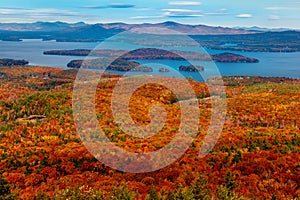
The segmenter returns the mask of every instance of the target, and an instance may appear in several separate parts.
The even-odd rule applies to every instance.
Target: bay
[[[195,80],[199,81],[203,80],[200,76],[209,76],[216,66],[222,76],[255,76],[278,77],[300,78],[300,52],[288,53],[253,52],[241,52],[214,50],[206,49],[207,53],[214,54],[228,52],[240,54],[242,55],[259,59],[260,63],[214,63],[216,64],[200,61],[193,61],[193,64],[201,65],[205,67],[205,70],[199,74],[194,72],[179,72],[178,69],[180,65],[188,65],[189,63],[185,61],[167,60],[139,60],[139,62],[153,68],[153,72],[147,73],[149,75],[155,75],[175,77],[191,77]],[[55,67],[66,68],[68,63],[72,60],[81,59],[85,57],[71,56],[42,55],[44,51],[58,49],[62,50],[77,49],[95,49],[100,44],[93,42],[89,43],[67,42],[46,41],[38,40],[23,40],[22,42],[0,41],[0,58],[25,59],[29,61],[30,65],[34,65]],[[170,72],[159,72],[159,68],[166,68],[170,69]],[[144,73],[134,72],[130,72],[125,75],[131,75],[146,74]],[[122,44],[123,49],[127,49],[128,45]],[[195,49],[185,49],[192,51]],[[113,72],[117,74],[121,72]],[[132,49],[132,44],[129,48]]]

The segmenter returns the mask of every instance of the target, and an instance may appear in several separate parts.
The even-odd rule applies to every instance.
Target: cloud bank
[[[253,17],[252,14],[240,14],[235,16],[237,18],[252,18]]]
[[[174,2],[169,2],[169,5],[182,6],[198,6],[203,4],[201,2],[187,1],[172,1]]]

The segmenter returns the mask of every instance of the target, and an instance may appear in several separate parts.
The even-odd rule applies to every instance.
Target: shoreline
[[[300,84],[300,78],[287,77],[271,76],[255,76],[239,75],[236,75],[232,76],[221,76],[224,82],[227,81],[235,81],[240,83],[248,81],[256,81],[252,84],[267,83],[265,82],[278,83],[285,83],[286,81],[291,82],[295,82]],[[26,65],[24,66],[0,66],[0,71],[5,68],[42,68],[46,69],[53,70],[57,69],[62,72],[81,70],[77,68],[65,68],[49,66],[30,65]],[[114,76],[123,77],[122,74],[115,73],[110,70],[104,71],[100,70],[88,69],[96,72],[108,74],[112,76]],[[146,71],[145,74],[135,76],[142,76],[144,75],[147,76],[166,77],[166,78],[183,79],[179,77],[174,77],[164,76],[165,72],[160,75],[154,75],[148,74],[148,76]],[[208,79],[208,80],[212,79],[215,77],[220,77],[218,76],[213,76]],[[193,80],[195,82],[204,83],[206,83],[201,81]],[[0,78],[1,81],[1,76],[6,74],[2,72]],[[129,76],[123,76],[126,77],[131,77]],[[190,77],[185,77],[188,78]]]
[[[287,49],[283,48],[277,48],[267,47],[260,49],[262,48],[254,48],[235,46],[228,46],[217,45],[213,46],[203,46],[203,48],[204,48],[212,50],[229,51],[240,52],[244,52],[263,53],[293,53],[300,52],[300,49],[290,48]],[[0,42],[18,42],[31,41],[38,40],[42,42],[47,42],[66,43],[100,43],[104,41],[102,40],[86,40],[82,41],[74,40],[56,40],[54,39],[48,40],[41,38],[36,38],[34,39],[0,39]]]

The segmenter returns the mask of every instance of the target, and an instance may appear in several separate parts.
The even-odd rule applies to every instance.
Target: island
[[[159,71],[160,72],[166,73],[164,72],[170,72],[170,70],[166,68],[160,68]]]
[[[117,58],[119,57],[125,60],[183,60],[181,61],[188,60],[213,61],[216,62],[241,63],[256,63],[260,61],[255,58],[251,58],[237,54],[229,53],[224,53],[212,55],[207,54],[207,53],[186,51],[172,50],[169,51],[161,49],[153,48],[142,48],[135,50],[129,52],[125,50],[112,50],[108,49],[100,50],[93,50],[93,51],[86,49],[64,50],[52,50],[43,52],[46,55],[51,55],[84,56],[92,56],[106,58]]]
[[[44,51],[43,54],[46,55],[53,55],[70,56],[88,56],[91,52],[91,50],[85,49],[75,49],[73,50],[54,50]]]
[[[30,63],[26,60],[17,60],[5,58],[1,59],[0,60],[0,66],[24,66]]]
[[[234,63],[258,63],[259,61],[258,59],[254,58],[252,58],[236,54],[230,53],[220,53],[222,54],[218,54],[212,55],[212,59],[216,62]]]
[[[195,72],[204,71],[204,67],[202,66],[192,66],[194,65],[184,66],[183,65],[179,67],[179,70],[182,71]]]
[[[153,72],[153,68],[145,66],[139,64],[138,62],[130,61],[122,59],[118,59],[112,62],[106,59],[102,59],[98,58],[99,59],[81,60],[74,60],[70,62],[66,65],[70,68],[75,68],[94,69],[104,70],[121,71],[141,72]]]

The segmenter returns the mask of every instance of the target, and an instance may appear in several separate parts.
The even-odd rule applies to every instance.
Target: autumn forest
[[[203,199],[300,199],[300,164],[299,160],[300,144],[300,124],[299,120],[300,110],[300,81],[295,79],[266,78],[258,77],[224,77],[226,93],[227,111],[224,127],[217,143],[209,154],[203,158],[198,157],[199,151],[209,125],[211,116],[211,98],[207,87],[204,83],[189,81],[197,96],[200,111],[199,122],[200,126],[195,139],[190,147],[179,160],[160,170],[148,173],[128,173],[112,169],[99,161],[86,149],[76,131],[72,111],[72,91],[77,69],[66,70],[55,68],[23,66],[0,67],[0,199],[105,199],[109,200],[126,199],[144,199],[153,200],[182,199],[186,200]],[[152,104],[161,104],[167,112],[166,126],[155,136],[144,139],[129,136],[120,129],[114,120],[110,106],[113,88],[122,77],[108,73],[102,75],[103,79],[98,85],[95,104],[96,115],[100,125],[111,142],[129,151],[136,152],[145,152],[156,151],[170,142],[179,129],[181,113],[179,103],[182,99],[177,98],[171,90],[158,84],[148,84],[141,87],[136,91],[130,101],[130,110],[133,120],[137,123],[145,126],[150,123],[149,109]],[[182,80],[174,78],[164,78],[169,82],[179,88]]]

